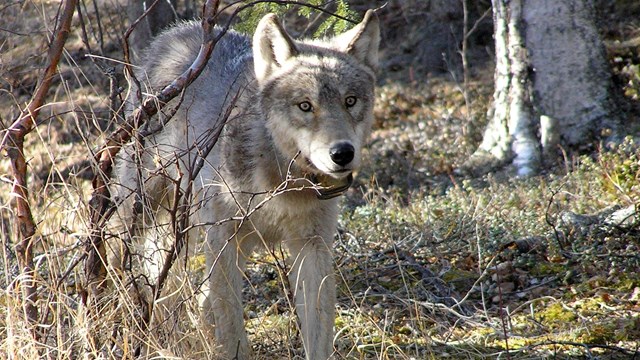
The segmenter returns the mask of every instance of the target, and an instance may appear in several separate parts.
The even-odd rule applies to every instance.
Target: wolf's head
[[[347,32],[334,38],[317,41],[296,41],[289,36],[273,14],[265,16],[258,25],[253,40],[254,65],[256,78],[261,92],[262,110],[266,117],[266,125],[280,153],[288,159],[295,159],[295,166],[321,180],[322,185],[333,186],[337,183],[350,182],[352,172],[357,169],[360,163],[361,148],[372,126],[375,77],[377,63],[379,39],[379,28],[377,16],[368,10],[362,22]]]

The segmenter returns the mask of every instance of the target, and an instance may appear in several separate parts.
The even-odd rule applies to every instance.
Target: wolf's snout
[[[341,166],[345,166],[353,160],[355,152],[353,145],[347,142],[340,142],[330,147],[330,156],[333,162]]]

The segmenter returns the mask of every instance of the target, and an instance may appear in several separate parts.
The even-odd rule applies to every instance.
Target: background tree
[[[612,84],[603,44],[599,36],[595,22],[594,4],[592,0],[570,0],[564,1],[542,0],[492,0],[496,56],[494,102],[483,140],[475,154],[462,166],[463,170],[479,173],[487,172],[507,164],[513,164],[518,175],[529,175],[537,172],[543,159],[552,159],[557,152],[558,146],[572,148],[592,144],[597,137],[617,132],[619,123],[611,94]]]
[[[127,13],[130,23],[136,24],[129,41],[130,49],[135,58],[139,57],[140,53],[160,31],[178,19],[178,14],[176,8],[177,4],[177,0],[128,0]]]

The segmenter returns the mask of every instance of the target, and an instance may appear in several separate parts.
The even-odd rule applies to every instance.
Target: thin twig
[[[563,242],[561,239],[560,233],[557,228],[556,222],[552,221],[550,214],[550,210],[556,196],[564,186],[563,183],[557,190],[553,190],[549,199],[545,212],[545,221],[553,230],[554,236],[558,245],[560,249],[561,254],[566,257],[568,256],[564,249]]]

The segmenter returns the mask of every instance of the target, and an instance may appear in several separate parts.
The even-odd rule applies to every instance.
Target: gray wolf
[[[335,296],[335,284],[332,261],[332,243],[337,224],[339,196],[348,188],[360,164],[361,150],[372,125],[379,33],[377,15],[368,10],[362,22],[343,34],[325,40],[293,40],[272,13],[260,21],[252,40],[235,32],[227,33],[217,45],[204,71],[180,98],[168,104],[164,112],[139,131],[140,142],[127,148],[117,160],[112,192],[117,206],[117,216],[125,221],[136,220],[130,227],[141,242],[143,263],[149,276],[157,276],[172,239],[159,230],[169,228],[176,190],[193,189],[190,239],[199,238],[206,252],[209,281],[207,298],[201,304],[206,322],[213,325],[215,336],[227,357],[249,359],[252,353],[244,327],[241,287],[247,256],[254,250],[282,245],[288,255],[290,269],[288,276],[306,358],[315,360],[331,358],[332,352]],[[197,22],[185,22],[156,37],[150,46],[138,76],[143,94],[162,87],[188,68],[199,50],[202,32]],[[209,146],[217,136],[216,146]]]

